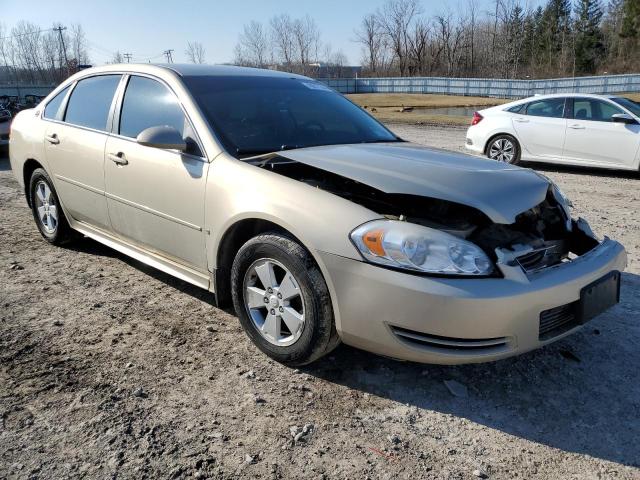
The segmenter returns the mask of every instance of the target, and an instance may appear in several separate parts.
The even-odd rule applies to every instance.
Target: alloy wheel
[[[304,299],[298,282],[290,271],[281,263],[273,259],[264,258],[256,261],[247,270],[244,280],[244,301],[245,307],[255,327],[262,337],[272,344],[281,347],[292,345],[299,339],[305,326]]]
[[[45,181],[39,180],[35,187],[35,204],[38,218],[42,227],[47,234],[52,235],[56,232],[59,223],[58,210],[58,206],[53,195],[50,187]]]
[[[516,149],[514,143],[508,139],[504,138],[500,138],[493,142],[489,150],[489,157],[492,159],[508,163],[512,163],[515,157],[516,153]]]

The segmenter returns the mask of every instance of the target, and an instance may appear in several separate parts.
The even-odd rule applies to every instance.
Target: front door
[[[204,231],[205,186],[209,165],[196,141],[192,128],[175,95],[163,84],[152,78],[140,76],[131,76],[125,90],[116,134],[108,138],[105,151],[105,177],[108,210],[114,232],[123,239],[202,272],[207,272]],[[149,147],[138,144],[135,137],[146,128],[164,125],[173,126],[181,132],[191,149],[188,153]]]
[[[574,163],[580,163],[590,165],[630,168],[634,166],[640,143],[640,125],[636,124],[632,125],[612,122],[612,115],[625,113],[618,107],[608,102],[593,98],[575,98],[573,106],[573,114],[568,123],[564,152],[565,159]]]

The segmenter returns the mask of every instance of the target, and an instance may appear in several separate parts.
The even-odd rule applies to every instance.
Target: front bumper
[[[331,279],[335,307],[340,318],[338,329],[344,343],[379,354],[399,359],[426,363],[451,364],[486,362],[526,352],[552,342],[577,330],[577,325],[550,339],[540,340],[539,335],[541,313],[579,300],[581,289],[612,271],[622,271],[626,266],[626,252],[620,243],[606,239],[597,247],[571,262],[561,264],[533,274],[525,274],[524,270],[499,265],[505,278],[456,279],[417,276],[326,253],[320,253]]]

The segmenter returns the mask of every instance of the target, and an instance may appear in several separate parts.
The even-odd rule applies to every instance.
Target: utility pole
[[[62,57],[64,54],[65,63],[67,70],[68,75],[69,62],[68,61],[65,43],[64,42],[64,38],[62,32],[67,28],[60,25],[57,27],[53,28],[53,30],[58,32],[59,40],[59,47],[61,50],[60,61],[61,73],[62,71]]]
[[[132,56],[132,54],[128,53],[124,53],[123,56],[126,59],[127,63],[130,63]]]
[[[165,55],[167,62],[168,63],[173,63],[172,52],[175,50],[171,49],[169,49],[163,52],[164,56]]]

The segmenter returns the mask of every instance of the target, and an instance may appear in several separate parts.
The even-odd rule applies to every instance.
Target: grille
[[[554,242],[548,242],[547,246],[526,253],[517,257],[516,260],[527,273],[532,273],[545,268],[562,262],[566,254],[564,242],[560,241],[556,241]]]
[[[524,269],[528,271],[532,271],[537,269],[543,267],[543,262],[546,256],[546,249],[534,251],[524,255],[517,257],[518,262]]]
[[[438,336],[415,331],[399,327],[391,326],[392,332],[403,341],[407,343],[434,351],[453,353],[462,353],[467,352],[476,354],[481,353],[498,353],[509,350],[509,339],[506,337],[500,337],[480,339],[466,339]]]
[[[539,340],[547,340],[563,333],[573,328],[578,325],[576,311],[577,302],[568,304],[543,311],[540,315],[539,334]]]

